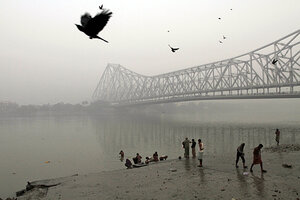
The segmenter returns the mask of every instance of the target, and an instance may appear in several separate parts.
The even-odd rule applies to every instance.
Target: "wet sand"
[[[51,184],[62,183],[59,185],[48,189],[42,188],[37,188],[18,198],[18,200],[42,199],[53,200],[59,199],[66,200],[70,199],[74,200],[89,199],[147,199],[151,200],[168,199],[236,199],[252,199],[291,199],[295,200],[300,197],[300,151],[279,152],[270,152],[264,151],[262,156],[264,167],[268,172],[261,175],[259,164],[253,167],[254,172],[244,176],[243,172],[249,172],[249,168],[243,171],[241,160],[239,164],[241,168],[235,169],[235,155],[230,155],[230,157],[215,157],[207,155],[204,156],[204,168],[197,167],[199,161],[194,158],[178,160],[169,160],[149,165],[141,168],[117,170],[84,175],[79,175],[49,180],[36,181],[32,184],[43,184],[47,185]],[[250,168],[252,157],[252,152],[246,152],[246,163]],[[285,163],[291,164],[293,168],[285,168],[281,165]]]

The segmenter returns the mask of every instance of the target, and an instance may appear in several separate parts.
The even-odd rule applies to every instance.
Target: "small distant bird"
[[[278,61],[279,60],[273,59],[272,62],[273,65],[275,65]]]
[[[225,41],[226,38],[223,34],[223,38]]]
[[[220,16],[218,19],[221,20]]]
[[[220,39],[219,42],[219,43],[223,43]]]
[[[99,9],[102,10],[103,10],[103,3],[100,7],[99,5]]]
[[[166,32],[171,32],[169,30]]]
[[[75,24],[79,30],[88,35],[90,39],[94,39],[95,38],[100,39],[108,43],[106,40],[98,36],[97,36],[99,32],[103,30],[103,29],[106,25],[112,15],[112,12],[107,9],[103,9],[103,11],[102,12],[97,14],[93,19],[89,13],[85,13],[85,14],[81,16],[81,26],[77,24]]]
[[[172,52],[176,52],[175,51],[179,50],[179,48],[174,48],[169,45],[168,45],[171,49]]]
[[[234,10],[232,8],[229,10]]]

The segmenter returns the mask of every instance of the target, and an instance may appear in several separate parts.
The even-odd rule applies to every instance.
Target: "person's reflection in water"
[[[198,168],[199,170],[199,172],[201,183],[205,183],[206,181],[205,177],[204,168]]]
[[[184,166],[187,171],[190,171],[191,169],[191,164],[190,159],[185,159]]]
[[[240,186],[240,187],[244,194],[247,193],[248,195],[248,184],[244,174],[243,175],[244,171],[245,170],[242,170],[236,169],[236,173],[238,182]]]
[[[256,188],[257,195],[262,198],[265,196],[264,180],[264,175],[262,172],[260,176],[254,176],[256,175],[252,174],[253,183]]]

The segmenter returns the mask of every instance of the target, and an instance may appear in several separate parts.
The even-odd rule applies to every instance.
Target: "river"
[[[272,122],[247,123],[227,121],[218,122],[200,121],[196,119],[190,120],[179,114],[175,117],[164,113],[157,115],[146,116],[136,115],[116,114],[93,116],[84,115],[80,116],[54,116],[34,117],[0,118],[0,160],[1,164],[0,173],[0,197],[12,196],[17,191],[23,189],[28,181],[66,176],[76,174],[84,174],[109,170],[121,169],[125,168],[124,163],[119,158],[119,151],[123,149],[126,158],[131,158],[138,152],[145,158],[157,151],[159,155],[164,154],[168,155],[170,160],[184,154],[181,144],[185,137],[197,139],[201,138],[205,145],[205,154],[218,156],[231,155],[234,163],[236,147],[243,142],[247,143],[244,150],[250,151],[261,142],[264,146],[275,145],[274,135],[275,128],[279,128],[281,132],[281,143],[293,143],[300,140],[300,124],[295,122],[289,123],[288,119],[280,123]]]

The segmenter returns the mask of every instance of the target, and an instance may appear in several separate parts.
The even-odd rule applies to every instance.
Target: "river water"
[[[231,155],[234,163],[236,147],[243,142],[247,143],[244,150],[250,151],[261,142],[264,146],[275,145],[274,136],[275,128],[279,128],[282,134],[281,143],[292,143],[300,141],[300,123],[289,123],[288,119],[280,123],[276,122],[244,123],[228,121],[218,122],[200,121],[196,119],[190,120],[179,114],[175,117],[162,113],[158,115],[145,116],[124,114],[120,115],[89,116],[85,115],[79,116],[54,116],[34,117],[0,118],[0,197],[12,196],[16,191],[24,189],[27,181],[52,178],[77,174],[84,174],[107,170],[124,169],[124,162],[120,161],[118,153],[122,149],[125,153],[125,158],[131,158],[138,152],[145,158],[157,151],[159,155],[164,154],[168,155],[170,160],[184,154],[181,144],[185,137],[197,139],[201,138],[205,145],[205,154],[218,156]]]

